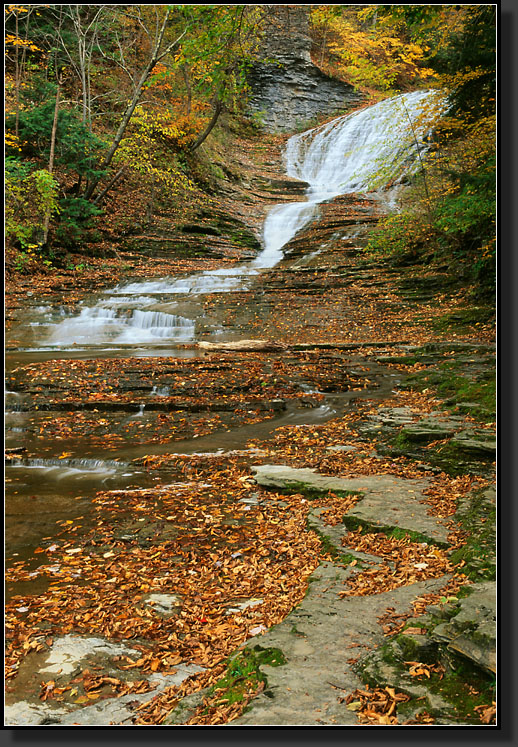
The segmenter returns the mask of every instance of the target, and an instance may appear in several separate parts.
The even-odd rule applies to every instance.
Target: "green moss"
[[[267,676],[261,671],[261,666],[280,666],[286,664],[287,660],[281,650],[277,648],[264,648],[257,645],[252,648],[247,648],[230,659],[224,676],[209,689],[208,697],[218,694],[218,704],[229,704],[243,701],[247,695],[256,691],[261,683],[267,684]]]
[[[415,444],[411,443],[410,441],[403,431],[400,431],[392,443],[394,448],[403,453],[411,451],[415,448]]]
[[[452,312],[439,317],[433,322],[433,327],[438,330],[451,329],[457,331],[465,331],[465,328],[484,322],[488,322],[494,318],[495,310],[493,306],[472,306],[462,309],[458,309]]]
[[[482,421],[486,421],[490,418],[494,418],[496,410],[496,379],[494,362],[490,359],[486,359],[486,365],[471,369],[465,360],[454,360],[442,361],[437,366],[428,368],[414,373],[407,377],[401,384],[401,388],[412,389],[420,391],[433,387],[441,398],[448,400],[448,405],[460,405],[466,410],[465,403],[472,403],[469,408],[469,414]]]
[[[442,722],[480,724],[479,717],[474,709],[480,705],[490,705],[495,697],[495,684],[494,677],[488,675],[461,657],[448,653],[445,673],[431,673],[430,678],[422,677],[412,677],[408,672],[408,665],[404,662],[417,661],[432,667],[440,662],[442,657],[442,647],[427,636],[407,636],[399,634],[392,639],[382,644],[378,650],[367,655],[355,667],[362,680],[371,687],[380,687],[391,686],[409,695],[411,700],[397,708],[400,722],[412,716],[420,709],[424,709]],[[429,694],[423,696],[423,690]]]
[[[442,676],[436,673],[432,674],[426,686],[433,695],[439,695],[451,704],[450,717],[453,722],[473,723],[480,724],[480,718],[474,709],[481,705],[490,705],[495,698],[495,682],[493,677],[487,676],[470,664],[459,659],[452,660],[453,669]]]
[[[347,565],[357,559],[355,556],[349,553],[343,553],[339,551],[331,541],[328,536],[315,527],[315,526],[308,522],[308,527],[317,534],[321,542],[323,552],[328,554],[332,557],[334,561],[340,564]],[[356,568],[360,569],[364,566],[359,562],[357,562]]]
[[[470,579],[475,581],[494,580],[496,576],[496,507],[488,498],[484,490],[473,493],[467,506],[459,511],[456,516],[461,527],[466,533],[466,543],[451,553],[450,560],[455,565],[463,563],[462,570]]]

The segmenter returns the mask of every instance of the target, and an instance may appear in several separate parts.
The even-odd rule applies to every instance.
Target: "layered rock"
[[[272,132],[291,131],[307,123],[314,117],[339,113],[360,102],[362,97],[352,86],[329,77],[311,62],[311,41],[308,30],[307,6],[286,6],[265,6],[266,28],[261,61],[252,68],[249,77],[252,94],[249,106],[250,112],[258,117],[266,130]]]

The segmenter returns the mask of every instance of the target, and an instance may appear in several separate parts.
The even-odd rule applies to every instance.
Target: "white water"
[[[122,472],[128,465],[111,460],[81,459],[43,459],[35,458],[14,461],[5,467],[8,474],[13,470],[25,473],[34,472],[38,473],[42,480],[59,482],[64,481],[85,482],[89,481],[103,484],[109,479]]]
[[[308,182],[307,201],[275,206],[268,214],[263,229],[263,251],[252,261],[236,267],[200,273],[174,280],[170,278],[124,284],[106,292],[95,306],[82,308],[80,314],[55,324],[43,323],[48,326],[47,347],[64,347],[72,345],[149,344],[193,341],[196,335],[196,320],[159,311],[151,307],[161,304],[194,300],[205,294],[236,291],[244,288],[261,270],[275,266],[283,257],[282,248],[317,215],[319,204],[336,196],[354,192],[370,192],[398,182],[406,174],[415,172],[419,167],[419,143],[425,134],[437,101],[436,93],[424,91],[405,94],[334,120],[328,124],[289,138],[285,154],[287,174]]]

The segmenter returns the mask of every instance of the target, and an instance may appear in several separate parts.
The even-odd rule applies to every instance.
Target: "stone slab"
[[[432,635],[438,642],[447,643],[449,649],[466,657],[488,672],[494,674],[496,670],[496,585],[492,581],[475,585],[470,595],[460,600],[459,612],[447,622],[442,623],[435,628]]]
[[[429,479],[406,479],[388,475],[370,475],[351,478],[343,478],[321,475],[310,469],[297,469],[281,465],[259,465],[252,468],[256,481],[262,486],[284,489],[294,486],[302,485],[322,491],[346,491],[363,493],[363,497],[346,514],[359,522],[363,522],[375,529],[398,528],[423,534],[432,541],[441,544],[447,544],[448,529],[427,513],[430,506],[420,501],[424,499],[423,491],[429,486]]]
[[[248,644],[252,649],[256,644],[263,648],[274,647],[282,651],[287,661],[285,665],[274,667],[263,664],[261,668],[267,678],[266,690],[251,702],[248,710],[227,726],[276,726],[309,725],[322,726],[345,725],[358,725],[356,714],[348,709],[340,699],[363,685],[350,660],[381,643],[384,635],[376,620],[391,606],[399,612],[407,609],[416,597],[439,589],[446,581],[446,577],[431,580],[370,596],[338,598],[338,592],[343,591],[348,572],[330,563],[324,563],[313,573],[306,597],[280,624],[271,628]]]

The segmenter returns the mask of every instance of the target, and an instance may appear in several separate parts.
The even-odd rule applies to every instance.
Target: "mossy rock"
[[[229,659],[225,673],[207,692],[210,697],[219,693],[218,703],[230,704],[243,701],[251,692],[255,692],[262,682],[267,687],[267,677],[261,667],[268,666],[275,667],[285,665],[287,661],[282,651],[275,647],[265,648],[256,644],[245,649]]]
[[[479,705],[488,705],[494,698],[494,679],[488,676],[479,668],[450,652],[445,658],[440,644],[431,640],[429,636],[416,636],[399,634],[362,658],[355,668],[363,681],[371,687],[391,687],[411,697],[409,702],[398,706],[398,717],[400,722],[412,717],[416,713],[423,708],[436,719],[436,723],[449,724],[481,724],[474,708]],[[429,678],[423,675],[419,678],[410,674],[409,665],[413,662],[419,662],[432,667],[442,662],[446,662],[445,671],[432,673]],[[412,621],[414,625],[419,625],[420,617]]]

